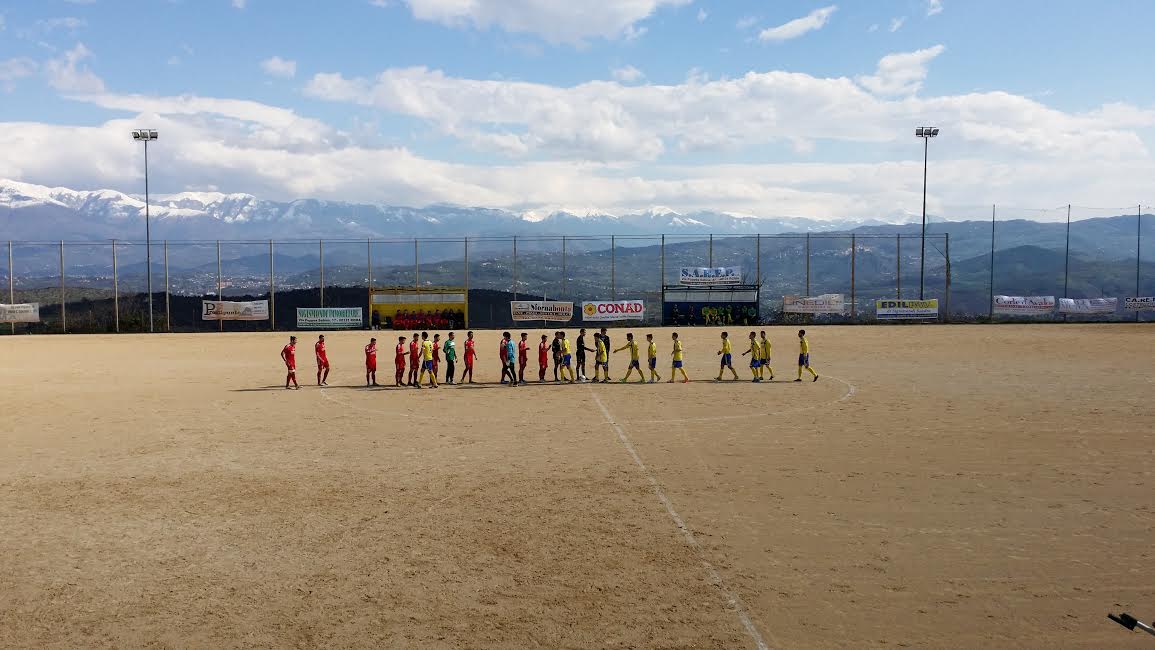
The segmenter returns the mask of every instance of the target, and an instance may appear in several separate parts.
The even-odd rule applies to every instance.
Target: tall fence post
[[[901,233],[896,236],[896,298],[901,300],[902,296],[901,287]]]
[[[761,234],[756,234],[756,283],[760,285],[761,283]]]
[[[119,300],[118,273],[117,240],[113,239],[111,244],[112,248],[113,281],[114,287],[114,331],[119,333]]]
[[[319,306],[323,308],[325,303],[324,296],[325,283],[324,278],[324,259],[323,240],[319,240],[319,285],[320,283],[319,292],[320,304]]]
[[[374,329],[373,328],[372,292],[373,284],[372,257],[371,238],[367,238],[367,282],[368,294],[367,298],[368,306],[368,311],[367,316],[370,330]]]
[[[163,256],[165,283],[165,313],[166,331],[172,333],[171,308],[171,290],[169,270],[168,251],[168,242],[166,238],[163,243]]]
[[[61,328],[63,333],[67,333],[66,307],[65,292],[65,284],[64,241],[60,240],[60,252],[59,256],[60,266],[60,290],[61,312]]]
[[[616,237],[611,234],[611,300],[616,300]]]
[[[270,330],[275,332],[275,262],[274,241],[270,238],[269,245],[269,272],[270,294]]]
[[[513,280],[512,289],[513,299],[517,301],[517,238],[515,235],[512,240],[512,282]]]
[[[562,262],[561,266],[562,274],[562,297],[568,297],[568,289],[567,282],[568,284],[567,263],[567,240],[566,236],[562,236]]]
[[[420,274],[419,255],[419,241],[415,236],[414,241],[414,253],[415,275],[415,290],[419,289],[420,285],[419,272]]]
[[[709,261],[708,266],[712,268],[714,267],[713,258],[713,234],[709,234]]]
[[[660,287],[664,296],[664,292],[666,273],[666,255],[665,250],[666,236],[661,234],[660,253],[660,268],[661,278]],[[664,311],[664,303],[662,307]]]
[[[851,238],[851,319],[856,321],[856,239],[856,235],[852,233]]]
[[[1137,218],[1136,266],[1136,290],[1135,294],[1136,298],[1140,297],[1141,289],[1141,250],[1142,204],[1138,205]],[[1140,311],[1136,310],[1135,317],[1136,322],[1140,322]]]
[[[992,205],[991,235],[990,258],[989,295],[989,309],[988,320],[993,321],[994,298],[995,258],[995,234],[996,212],[996,205]]]
[[[945,270],[946,274],[945,285],[945,301],[946,315],[945,320],[948,324],[951,319],[951,313],[950,309],[951,299],[951,284],[952,274],[950,254],[950,235],[947,231],[945,242],[945,253],[946,263]]]
[[[810,233],[807,232],[805,242],[805,295],[810,297],[811,291],[811,273],[810,266],[811,244],[811,240]]]
[[[13,251],[13,243],[10,239],[8,242],[8,266],[9,300],[10,304],[15,304],[14,293],[14,274]],[[14,322],[10,324],[12,334],[15,334],[15,324]]]
[[[1064,269],[1064,286],[1063,297],[1068,299],[1069,273],[1069,260],[1070,240],[1071,218],[1071,205],[1068,204],[1066,228],[1065,264]]]
[[[220,240],[216,240],[217,273],[217,301],[223,300],[223,284],[221,268],[221,247]],[[223,332],[223,320],[218,320],[219,331]]]
[[[464,240],[464,283],[466,299],[465,312],[465,320],[464,327],[468,328],[469,324],[469,318],[468,299],[470,282],[469,281],[470,276],[469,269],[469,239],[467,235]]]

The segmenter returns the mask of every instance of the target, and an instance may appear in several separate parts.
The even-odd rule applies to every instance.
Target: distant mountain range
[[[263,200],[251,195],[204,192],[151,196],[150,211],[154,239],[187,240],[217,240],[325,238],[331,239],[400,238],[443,236],[553,235],[728,234],[831,232],[887,223],[876,219],[817,220],[804,218],[770,218],[714,212],[681,213],[663,206],[628,214],[515,213],[502,210],[441,205],[418,208],[307,199],[284,202]],[[142,239],[145,204],[141,198],[110,190],[82,191],[0,180],[0,231],[4,240],[77,240]]]

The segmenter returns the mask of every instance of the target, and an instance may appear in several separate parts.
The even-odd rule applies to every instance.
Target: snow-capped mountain
[[[206,240],[325,238],[406,238],[419,236],[570,235],[737,234],[834,231],[881,223],[870,220],[823,221],[801,218],[771,218],[706,211],[683,213],[664,207],[616,215],[592,209],[582,213],[528,211],[520,214],[502,210],[441,205],[418,208],[307,199],[284,202],[263,200],[248,194],[226,194],[214,192],[188,192],[151,197],[152,234],[155,239]],[[0,179],[0,239],[27,240],[74,240],[143,239],[145,204],[142,198],[110,190],[81,191]]]

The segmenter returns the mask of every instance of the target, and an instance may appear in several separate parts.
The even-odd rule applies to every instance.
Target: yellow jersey
[[[727,338],[722,340],[722,351],[721,349],[722,354],[732,354],[732,345],[729,339]]]
[[[683,347],[681,342],[682,341],[678,340],[674,342],[673,351],[673,361],[683,361]]]
[[[432,361],[433,357],[433,346],[432,342],[428,340],[424,340],[421,345],[422,353],[422,359],[425,361]]]
[[[639,348],[638,344],[635,339],[627,342],[627,347],[630,353],[632,361],[639,361]]]
[[[761,344],[756,340],[750,340],[750,352],[752,356],[752,360],[759,360],[761,357]]]
[[[596,361],[601,362],[607,362],[607,354],[604,342],[604,339],[598,338],[595,345],[596,349]]]
[[[648,346],[647,355],[648,353],[648,358],[653,359],[657,357],[658,350],[656,343],[650,342]]]
[[[808,340],[804,337],[800,337],[800,354],[808,354],[810,351]]]
[[[562,350],[563,354],[571,354],[571,349],[570,342],[566,339],[562,339]]]
[[[772,350],[771,343],[768,339],[764,339],[761,341],[762,353],[761,359],[768,359],[772,358],[771,351]]]

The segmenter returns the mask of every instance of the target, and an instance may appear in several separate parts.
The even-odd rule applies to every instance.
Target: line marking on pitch
[[[759,650],[768,650],[768,646],[749,615],[746,606],[738,595],[728,587],[713,565],[706,557],[704,550],[692,532],[675,509],[665,492],[653,473],[643,461],[622,427],[617,423],[599,396],[591,388],[590,393],[603,414],[607,423],[611,425],[616,432],[620,441],[647,479],[653,489],[655,494],[689,545],[694,549],[702,563],[712,584],[719,588],[726,599],[728,605],[736,612],[741,623]]]

